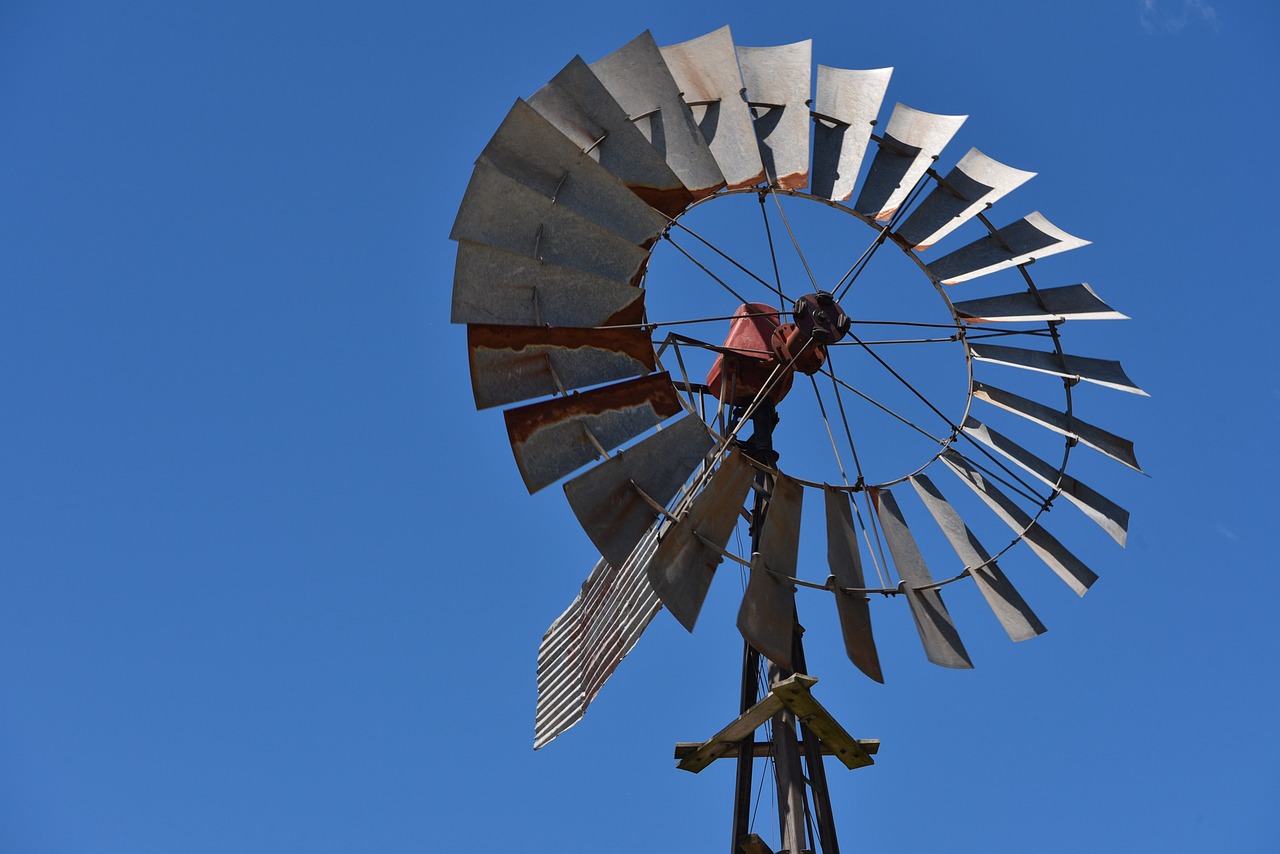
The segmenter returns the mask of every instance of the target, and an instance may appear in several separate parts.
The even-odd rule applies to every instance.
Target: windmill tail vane
[[[893,69],[813,68],[810,41],[771,47],[738,47],[727,27],[679,44],[659,46],[648,31],[593,64],[575,57],[543,87],[514,105],[478,158],[450,236],[458,243],[451,320],[465,325],[476,407],[502,407],[515,460],[530,493],[561,481],[569,506],[601,557],[567,610],[549,627],[538,652],[535,747],[542,747],[574,725],[662,608],[692,632],[719,564],[736,560],[750,573],[736,622],[745,642],[739,717],[706,741],[678,745],[679,768],[697,772],[720,757],[736,757],[739,770],[732,851],[769,851],[749,830],[741,795],[755,756],[774,757],[784,849],[837,851],[822,760],[831,755],[850,769],[870,765],[879,743],[853,738],[813,696],[797,619],[796,592],[830,599],[849,660],[871,680],[884,682],[871,611],[905,604],[929,662],[958,670],[974,666],[943,597],[952,583],[973,584],[1012,641],[1038,636],[1046,629],[997,562],[1020,543],[1080,596],[1097,576],[1042,524],[1051,505],[1069,503],[1123,546],[1129,514],[1065,471],[1080,445],[1140,472],[1131,442],[1082,419],[1079,384],[1144,395],[1117,362],[1064,352],[1060,336],[1067,321],[1125,319],[1084,283],[1037,286],[1027,268],[1035,262],[1088,244],[1033,211],[999,226],[987,217],[995,203],[1033,177],[973,148],[945,172],[934,168],[967,116],[932,114],[898,103],[878,125]],[[944,321],[869,317],[861,296],[875,281],[869,267],[881,249],[908,257]],[[841,268],[828,277],[804,250],[786,211],[812,201],[865,231],[867,245],[841,245]],[[765,231],[729,248],[686,227],[684,215],[730,198],[758,199]],[[782,471],[795,455],[774,443],[779,412],[816,412],[833,459],[822,476]],[[937,399],[904,351],[935,352],[942,344],[959,350],[968,379],[959,408]],[[886,475],[862,467],[879,456],[861,425],[879,418],[925,449],[920,460]],[[805,497],[821,503],[826,529],[826,574],[815,580],[799,558]],[[907,521],[930,518],[948,554],[932,555]],[[1050,451],[1032,450],[980,419],[990,416],[1006,430],[1032,432]],[[689,318],[650,318],[661,297],[679,304],[688,296]],[[751,549],[739,555],[728,547],[743,516],[750,518]],[[666,281],[650,260],[660,251],[689,272]],[[778,248],[793,250],[806,275],[782,274]],[[933,249],[963,227],[980,235],[948,251]],[[714,313],[693,314],[694,291],[716,301]],[[946,498],[932,473],[963,487]],[[774,737],[757,743],[753,733],[768,722]],[[1063,395],[1059,404],[1045,403],[1040,388]],[[981,280],[1007,282],[983,294]]]

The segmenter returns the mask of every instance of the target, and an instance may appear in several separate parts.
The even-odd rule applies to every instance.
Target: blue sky
[[[1063,4],[816,4],[797,12],[776,4],[457,4],[441,11],[416,3],[14,3],[0,9],[0,398],[0,850],[17,852],[434,851],[706,851],[727,842],[733,772],[716,766],[696,777],[672,769],[671,744],[707,737],[737,713],[736,582],[720,577],[693,636],[662,613],[579,727],[533,753],[534,656],[541,633],[570,601],[596,557],[557,489],[525,493],[497,411],[473,411],[462,328],[448,323],[454,247],[447,237],[474,160],[515,99],[529,96],[577,53],[593,62],[648,28],[665,45],[730,25],[739,45],[774,45],[814,38],[814,61],[843,68],[895,67],[887,101],[971,116],[944,161],[972,145],[1038,176],[997,207],[1004,222],[1036,209],[1093,244],[1042,265],[1056,283],[1086,281],[1132,321],[1068,325],[1064,340],[1079,354],[1120,359],[1151,399],[1084,389],[1090,420],[1134,440],[1148,477],[1087,457],[1082,478],[1133,512],[1127,550],[1059,508],[1049,523],[1103,579],[1079,601],[1027,553],[1006,564],[1051,631],[1016,646],[963,595],[953,605],[977,669],[951,672],[927,664],[902,609],[882,619],[887,685],[873,685],[840,657],[831,613],[802,599],[817,696],[857,735],[884,741],[874,769],[830,772],[842,842],[855,851],[1261,851],[1274,849],[1275,679],[1274,435],[1280,426],[1280,385],[1269,365],[1277,298],[1266,273],[1277,190],[1268,144],[1276,137],[1280,12],[1267,3],[1136,0]]]

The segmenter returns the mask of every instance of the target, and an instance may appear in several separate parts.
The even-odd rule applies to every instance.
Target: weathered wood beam
[[[694,745],[694,749],[686,752],[677,746],[678,769],[697,773],[716,760],[735,750],[739,743],[752,736],[761,725],[785,706],[823,742],[823,754],[835,756],[849,769],[874,765],[871,755],[876,752],[851,736],[821,705],[808,690],[819,680],[803,674],[794,674],[773,687],[766,696],[706,742]],[[867,744],[874,743],[878,751],[879,740],[867,740]]]

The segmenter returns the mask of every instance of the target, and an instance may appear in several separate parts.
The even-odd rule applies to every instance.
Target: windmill
[[[547,632],[539,649],[535,748],[572,727],[662,607],[692,632],[718,566],[728,559],[750,572],[736,623],[744,638],[740,716],[706,741],[676,746],[681,768],[697,772],[720,757],[736,757],[738,769],[731,851],[769,851],[748,829],[753,759],[765,755],[775,763],[782,850],[839,850],[822,757],[856,768],[871,764],[878,742],[853,738],[811,693],[796,592],[831,601],[851,663],[871,679],[884,682],[872,614],[905,605],[929,661],[948,668],[973,667],[943,594],[951,583],[972,583],[1012,641],[1032,638],[1046,629],[997,562],[1021,543],[1080,596],[1097,576],[1042,525],[1041,516],[1063,498],[1123,546],[1129,514],[1065,471],[1079,444],[1140,472],[1131,443],[1077,416],[1078,383],[1144,395],[1116,362],[1065,351],[1060,332],[1068,321],[1123,318],[1084,283],[1037,285],[1028,269],[1034,262],[1087,244],[1034,211],[998,227],[987,215],[992,205],[1033,176],[972,148],[944,172],[934,167],[966,116],[931,114],[897,103],[880,131],[878,121],[892,70],[813,69],[810,43],[740,48],[726,27],[688,42],[660,47],[648,31],[594,64],[576,58],[527,100],[518,99],[478,159],[450,236],[458,242],[451,320],[466,324],[474,398],[479,409],[503,406],[512,451],[530,493],[561,481],[572,511],[601,556],[575,600]],[[761,225],[736,254],[691,221],[732,201],[758,206]],[[916,271],[910,285],[893,280],[903,317],[879,318],[870,264],[892,253]],[[833,260],[824,266],[799,235],[803,208],[858,226],[860,239],[824,241]],[[825,581],[799,555],[805,497],[823,509]],[[827,472],[788,472],[793,448],[830,450]],[[1052,443],[1048,456],[978,419],[990,414]],[[947,552],[926,557],[919,525],[931,525]],[[949,370],[899,354],[945,350]],[[931,247],[965,229],[978,235],[948,251]],[[899,438],[868,438],[876,418]],[[805,422],[823,429],[787,434],[779,425]],[[983,279],[1004,282],[992,292],[964,289]],[[749,548],[730,548],[745,518]],[[659,273],[660,263],[686,265],[679,274]],[[769,741],[754,740],[761,725],[771,726]],[[1058,387],[1061,404],[1040,399]]]

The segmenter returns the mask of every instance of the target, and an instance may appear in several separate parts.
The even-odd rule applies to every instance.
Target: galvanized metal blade
[[[754,115],[754,129],[767,179],[771,185],[786,189],[799,190],[807,186],[809,181],[810,114],[812,62],[812,40],[769,47],[737,47],[737,55],[747,99]]]
[[[466,240],[460,240],[455,268],[451,321],[455,323],[487,323],[500,325],[582,327],[640,324],[644,317],[644,289],[572,268],[549,263],[524,255]]]
[[[947,451],[940,459],[968,486],[1014,531],[1021,534],[1021,539],[1078,595],[1083,596],[1098,577],[1037,522],[1033,522],[1031,517],[987,479],[960,455],[953,451]]]
[[[819,65],[813,112],[813,162],[812,191],[815,195],[835,201],[844,201],[851,197],[871,134],[892,73],[892,68],[865,70],[840,69]]]
[[[656,547],[656,534],[652,533],[640,543],[626,562],[617,568],[603,560],[598,562],[569,607],[548,629],[539,648],[537,672],[537,696],[534,748],[541,748],[582,719],[588,706],[624,657],[629,653],[661,606],[647,579],[646,569]]]
[[[977,399],[1009,411],[1062,435],[1077,438],[1080,443],[1088,446],[1137,471],[1142,471],[1136,459],[1133,442],[1044,405],[984,383],[974,382],[973,395]]]
[[[624,562],[644,535],[662,517],[651,502],[665,507],[713,447],[714,439],[699,418],[686,416],[566,483],[564,488],[568,501],[584,530],[605,559],[616,566]]]
[[[626,45],[591,65],[591,70],[693,196],[700,199],[725,186],[725,179],[698,127],[650,32],[646,31]]]
[[[668,216],[675,216],[693,201],[694,197],[640,130],[632,124],[626,113],[582,59],[576,56],[566,67],[529,99],[529,104],[555,126],[581,150],[587,153],[649,205]]]
[[[1001,434],[969,416],[962,427],[966,434],[996,451],[1021,467],[1052,488],[1056,489],[1104,530],[1121,546],[1125,546],[1129,513],[1118,505]]]
[[[1043,289],[957,302],[952,305],[967,323],[1073,320],[1094,320],[1129,319],[1102,301],[1087,283]]]
[[[893,495],[887,488],[871,492],[883,534],[902,584],[919,635],[929,661],[940,666],[956,669],[971,669],[973,665],[938,589],[929,587],[934,581]]]
[[[855,205],[857,211],[882,222],[888,221],[907,198],[917,183],[968,116],[939,115],[916,110],[899,103],[894,109]]]
[[[796,623],[794,595],[795,585],[787,579],[796,577],[803,487],[792,478],[779,474],[775,479],[761,531],[759,550],[754,557],[748,585],[743,597],[737,620],[737,626],[745,639],[772,662],[793,671],[792,649]]]
[[[481,160],[540,194],[604,227],[633,244],[649,245],[667,225],[669,219],[648,205],[523,100],[517,100],[480,156]]]
[[[685,101],[692,108],[702,135],[712,151],[729,188],[752,186],[763,182],[765,175],[749,109],[742,96],[743,85],[730,28],[726,26],[698,38],[659,49]]]
[[[1070,378],[1074,378],[1106,387],[1143,396],[1150,396],[1129,379],[1118,361],[1098,359],[1018,348],[978,343],[970,343],[970,349],[974,357],[979,360]]]
[[[636,282],[648,258],[648,252],[641,247],[513,179],[482,161],[477,163],[453,227],[451,238],[476,242],[623,282]]]
[[[828,486],[824,488],[825,509],[828,540],[828,563],[835,589],[835,598],[847,655],[863,673],[878,682],[884,682],[872,629],[868,597],[863,593],[848,593],[844,588],[866,588],[848,494]]]
[[[918,473],[910,479],[913,486],[973,579],[980,592],[1011,640],[1021,641],[1045,633],[1046,629],[1042,623],[958,514],[928,477]]]
[[[645,377],[508,410],[504,414],[511,445],[524,482],[531,494],[600,456],[602,448],[606,453],[683,410],[668,373],[658,373]]]
[[[734,448],[722,461],[708,484],[693,500],[686,514],[663,533],[655,555],[648,569],[649,580],[662,602],[688,631],[692,632],[716,568],[722,560],[722,552],[736,524],[755,475],[755,470],[745,459],[739,449]]]
[[[930,274],[945,284],[955,284],[1090,244],[1090,241],[1073,236],[1053,225],[1038,211],[1025,217],[944,256],[926,265]]]
[[[647,332],[642,329],[594,329],[473,324],[468,326],[468,349],[473,391],[478,409],[541,397],[564,391],[647,374],[656,369],[654,351]]]
[[[973,147],[907,218],[896,233],[916,250],[924,250],[935,244],[952,231],[1033,177],[1037,173],[1015,169],[992,159]]]

